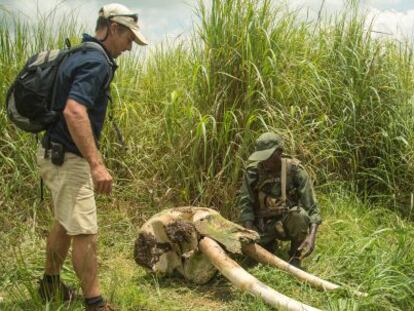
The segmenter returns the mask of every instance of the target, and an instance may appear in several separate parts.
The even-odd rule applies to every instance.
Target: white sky
[[[0,0],[0,7],[5,7],[13,12],[22,12],[32,19],[36,19],[37,11],[44,13],[59,5],[59,12],[63,18],[68,12],[77,13],[79,22],[85,25],[87,30],[92,33],[99,8],[104,4],[114,1],[124,4],[139,13],[139,19],[143,34],[153,43],[157,43],[166,38],[174,39],[181,34],[187,35],[192,28],[193,19],[196,19],[193,10],[197,2],[196,0],[96,0],[4,0]],[[369,17],[374,19],[374,30],[389,33],[398,38],[411,38],[414,33],[414,0],[360,0],[360,6],[367,10]],[[282,2],[293,8],[303,8],[310,18],[316,17],[323,1],[325,13],[335,12],[343,7],[343,0],[271,0],[277,3]]]
[[[360,7],[367,12],[368,20],[373,20],[373,30],[380,32],[388,33],[399,39],[408,39],[412,40],[414,33],[414,0],[359,0]],[[310,16],[313,13],[316,17],[323,2],[324,4],[325,14],[340,10],[344,5],[344,0],[289,0],[289,6],[296,7],[309,8]]]

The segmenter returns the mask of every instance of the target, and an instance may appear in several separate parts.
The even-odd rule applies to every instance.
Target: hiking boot
[[[85,311],[116,311],[114,307],[110,305],[106,302],[105,302],[102,304],[87,305],[85,308]]]
[[[39,286],[38,293],[41,298],[43,302],[52,301],[50,300],[60,299],[66,302],[70,302],[74,300],[76,295],[74,289],[67,286],[61,281],[53,282],[48,281],[44,279],[38,281]]]
[[[275,241],[272,241],[262,246],[266,249],[266,250],[273,254],[275,254],[275,253],[279,246],[278,240],[273,240]]]
[[[298,257],[294,257],[290,259],[289,262],[290,264],[299,269],[302,269],[301,263],[301,259]]]

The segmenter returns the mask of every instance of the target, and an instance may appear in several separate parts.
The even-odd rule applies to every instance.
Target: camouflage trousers
[[[269,249],[269,245],[275,244],[275,240],[291,241],[291,249],[289,252],[291,256],[294,253],[307,236],[309,231],[310,219],[308,214],[302,207],[294,207],[279,217],[264,220],[264,230],[260,234],[260,242],[258,243]]]

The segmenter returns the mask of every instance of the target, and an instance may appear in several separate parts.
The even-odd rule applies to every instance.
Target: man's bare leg
[[[74,292],[60,281],[60,272],[68,252],[72,238],[67,233],[63,226],[59,222],[55,221],[47,239],[45,273],[43,277],[39,282],[39,287],[38,292],[42,300],[48,301],[60,296],[65,301],[69,301],[73,299]]]
[[[45,272],[46,275],[58,275],[60,272],[65,259],[68,253],[71,241],[71,236],[67,235],[66,231],[60,223],[56,221],[53,226],[49,234],[47,241],[47,250]]]
[[[81,283],[82,290],[85,298],[90,298],[100,296],[100,291],[98,278],[97,273],[97,253],[96,251],[97,247],[96,243],[97,239],[97,235],[96,234],[92,235],[81,235],[73,236],[72,249],[72,260],[74,269]]]

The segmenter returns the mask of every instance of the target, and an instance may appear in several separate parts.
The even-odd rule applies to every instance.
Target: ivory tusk
[[[299,302],[284,295],[267,286],[246,271],[227,255],[220,245],[215,241],[207,237],[205,237],[199,241],[199,250],[208,257],[210,261],[230,282],[243,291],[246,291],[257,297],[261,297],[265,302],[281,311],[316,311],[320,310]]]
[[[319,289],[330,291],[334,291],[344,287],[322,279],[316,276],[306,272],[291,265],[265,249],[256,243],[252,243],[247,245],[243,245],[243,253],[257,261],[261,263],[270,265],[278,268],[289,273],[301,281],[305,282]],[[367,293],[360,292],[355,290],[352,290],[353,293],[358,296],[364,297],[368,296]]]

